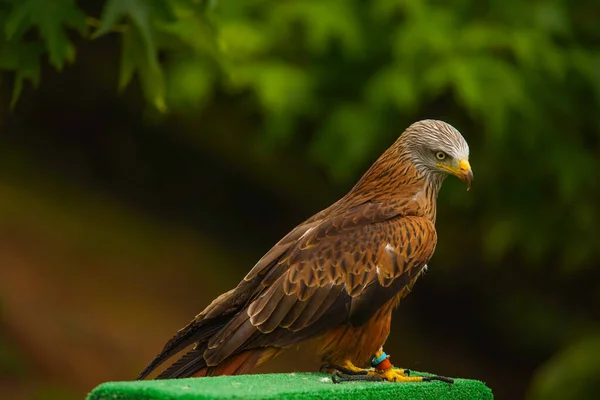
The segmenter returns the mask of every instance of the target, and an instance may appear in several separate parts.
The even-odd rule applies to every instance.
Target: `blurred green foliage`
[[[600,53],[588,46],[597,42],[600,31],[590,16],[600,11],[596,2],[572,1],[541,1],[513,4],[498,0],[482,2],[459,0],[444,2],[409,0],[348,1],[344,0],[275,2],[260,0],[233,2],[186,0],[107,0],[98,19],[85,13],[74,0],[2,0],[1,7],[0,67],[15,71],[14,100],[20,94],[24,80],[39,84],[42,55],[58,70],[75,60],[76,50],[68,36],[77,33],[94,40],[111,33],[120,35],[122,50],[118,87],[126,88],[137,74],[147,100],[160,110],[202,107],[217,87],[233,93],[249,93],[255,98],[251,105],[264,117],[264,134],[275,143],[287,143],[293,135],[302,135],[301,125],[317,123],[311,151],[316,160],[326,165],[335,179],[352,179],[364,166],[389,130],[398,130],[397,114],[406,121],[447,97],[481,129],[466,132],[479,151],[473,155],[486,206],[491,218],[485,223],[485,252],[489,262],[498,262],[513,250],[524,252],[534,265],[544,266],[543,254],[553,253],[567,273],[587,267],[586,260],[600,257],[600,248],[584,238],[593,234],[599,215],[593,198],[585,194],[598,193],[598,179],[591,173],[598,165],[597,157],[585,149],[597,144],[600,121],[596,115],[600,101]],[[510,189],[512,204],[498,193]],[[539,154],[535,163],[527,162],[531,153]],[[559,200],[549,205],[543,201],[549,196]],[[537,191],[530,182],[539,182]]]
[[[508,272],[517,284],[519,274],[539,274],[549,281],[559,304],[561,284],[575,286],[592,278],[600,261],[600,248],[594,239],[599,221],[600,182],[598,178],[600,141],[600,2],[579,0],[489,1],[459,0],[440,1],[404,0],[298,0],[294,1],[102,0],[99,13],[73,0],[0,0],[0,68],[14,72],[13,106],[27,81],[39,86],[43,62],[59,70],[77,59],[73,36],[96,41],[113,34],[119,38],[121,47],[118,88],[139,84],[149,105],[162,112],[199,112],[219,93],[243,99],[243,105],[261,117],[263,140],[275,149],[306,141],[309,155],[339,182],[351,182],[373,159],[378,151],[412,121],[427,117],[445,119],[461,129],[472,147],[472,162],[475,172],[475,193],[468,199],[449,190],[441,195],[464,218],[474,217],[468,234],[474,259],[506,272],[517,259],[529,270]],[[509,290],[495,304],[493,322],[534,346],[535,337],[554,332],[544,340],[560,344],[583,334],[591,315],[570,315],[569,306],[558,306],[539,297],[533,299]],[[541,373],[545,377],[561,364],[567,369],[579,359],[574,355],[598,345],[593,339],[569,349]],[[459,262],[460,249],[446,251],[450,264]],[[552,380],[540,377],[534,393],[544,393],[542,386]],[[587,312],[595,315],[600,299]],[[536,315],[544,321],[530,322]],[[502,327],[508,319],[515,324]]]
[[[600,368],[600,362],[597,356],[600,352],[600,334],[596,332],[590,334],[575,342],[570,344],[563,350],[550,362],[542,368],[533,382],[529,394],[529,398],[537,400],[582,399],[596,399],[600,390],[600,376],[597,372]]]

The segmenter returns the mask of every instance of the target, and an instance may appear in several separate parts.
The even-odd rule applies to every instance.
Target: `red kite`
[[[469,148],[461,134],[449,124],[433,120],[425,120],[412,124],[399,138],[371,167],[348,194],[332,205],[297,226],[266,253],[235,288],[221,295],[167,343],[162,351],[137,378],[142,379],[169,358],[190,345],[195,346],[157,377],[164,378],[242,374],[248,372],[288,348],[309,340],[315,343],[323,362],[330,368],[344,373],[335,375],[341,380],[359,379],[396,381],[451,380],[447,378],[410,376],[406,370],[393,368],[382,348],[389,334],[392,311],[409,292],[427,265],[435,249],[437,238],[435,227],[437,195],[446,176],[455,174],[470,187],[473,177],[469,161]]]

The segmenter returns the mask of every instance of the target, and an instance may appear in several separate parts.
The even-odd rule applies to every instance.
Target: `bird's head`
[[[465,140],[458,130],[445,122],[434,120],[422,120],[411,125],[401,136],[399,141],[401,145],[418,168],[426,175],[434,174],[439,176],[452,175],[456,176],[466,183],[468,191],[471,186],[473,175],[469,161],[469,147]]]

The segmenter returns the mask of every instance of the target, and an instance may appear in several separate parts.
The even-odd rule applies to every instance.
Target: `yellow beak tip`
[[[473,175],[471,167],[469,161],[466,159],[461,159],[459,162],[459,176],[467,185],[467,191],[469,191],[471,187],[471,184],[473,179]]]

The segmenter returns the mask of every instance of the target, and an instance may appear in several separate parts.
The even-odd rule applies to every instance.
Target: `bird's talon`
[[[433,376],[429,376],[423,377],[423,381],[439,381],[447,383],[452,384],[454,383],[454,379],[448,377],[435,375],[431,375]]]
[[[361,381],[380,382],[384,379],[377,375],[363,374],[342,374],[337,372],[333,374],[331,378],[333,383],[336,384],[343,382]]]
[[[341,379],[341,375],[337,372],[336,372],[331,375],[331,379],[334,384],[337,384],[343,381]]]
[[[396,368],[391,368],[386,370],[380,371],[374,371],[367,373],[370,375],[374,375],[379,377],[383,380],[390,382],[417,382],[432,381],[436,380],[448,383],[454,383],[453,379],[441,376],[434,375],[430,376],[410,376],[410,370],[406,369]]]
[[[335,367],[330,364],[326,363],[322,365],[321,365],[319,369],[319,372],[323,373],[328,372],[331,370],[335,370]]]

